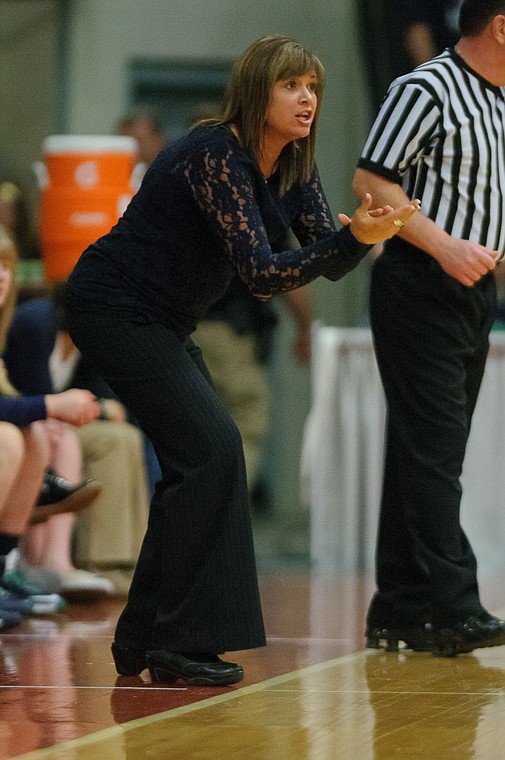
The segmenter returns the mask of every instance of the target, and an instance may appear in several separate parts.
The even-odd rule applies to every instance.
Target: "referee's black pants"
[[[422,252],[389,251],[378,257],[373,268],[371,290],[371,323],[377,359],[387,401],[387,417],[384,477],[376,557],[377,592],[368,611],[368,625],[402,625],[431,620],[437,625],[447,625],[482,611],[477,582],[477,563],[470,544],[460,524],[461,474],[470,425],[482,378],[489,344],[488,337],[494,314],[496,291],[493,276],[489,274],[473,287],[466,287],[443,272],[435,260]]]
[[[239,432],[215,392],[199,350],[189,339],[182,343],[171,330],[142,316],[110,311],[99,312],[92,304],[77,303],[69,297],[66,312],[67,327],[75,344],[93,363],[153,442],[162,469],[162,480],[157,486],[151,505],[148,525],[126,604],[116,627],[116,643],[138,649],[163,648],[172,651],[222,652],[262,646],[265,642],[256,573],[243,452]]]

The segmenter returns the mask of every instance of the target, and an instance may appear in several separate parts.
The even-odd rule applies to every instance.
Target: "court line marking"
[[[262,691],[274,686],[280,685],[303,676],[320,672],[327,669],[365,658],[371,655],[370,651],[365,650],[319,663],[234,690],[225,694],[218,695],[187,705],[183,706],[107,728],[51,747],[32,751],[16,756],[11,760],[40,760],[47,757],[57,758],[60,753],[65,753],[70,750],[112,739],[126,732],[142,728],[151,724],[172,719],[245,696],[249,694]]]
[[[262,691],[274,686],[281,685],[297,678],[372,656],[380,655],[380,649],[376,653],[367,649],[319,663],[234,690],[228,693],[216,696],[156,714],[117,725],[47,748],[32,751],[16,756],[10,760],[41,760],[47,757],[57,758],[59,754],[88,745],[99,743],[136,729],[165,720],[169,720],[239,698],[249,694]],[[503,619],[503,611],[499,611],[496,615]]]
[[[1,685],[0,690],[16,690],[20,691],[27,690],[55,690],[64,691],[66,690],[73,691],[88,690],[107,691],[118,687],[112,687],[109,685],[82,686],[54,685]],[[156,687],[145,684],[141,686],[124,686],[120,687],[122,691],[130,690],[147,691],[162,691],[187,692],[189,687],[185,686],[175,687]]]

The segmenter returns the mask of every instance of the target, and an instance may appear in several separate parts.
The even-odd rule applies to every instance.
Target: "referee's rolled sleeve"
[[[358,162],[357,166],[370,172],[379,175],[388,180],[397,184],[401,184],[401,178],[398,171],[389,169],[365,158],[361,158]]]

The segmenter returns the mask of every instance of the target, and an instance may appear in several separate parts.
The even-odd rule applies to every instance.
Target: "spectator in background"
[[[392,18],[399,24],[408,68],[413,68],[431,59],[440,53],[446,48],[455,44],[458,38],[458,15],[462,0],[392,0]]]
[[[361,44],[370,87],[370,96],[373,112],[378,109],[390,83],[393,79],[443,51],[448,46],[454,44],[457,38],[457,13],[462,0],[360,0],[360,11],[365,22],[360,24]]]
[[[114,592],[122,595],[127,592],[147,521],[148,494],[140,431],[129,424],[115,428],[119,405],[112,400],[102,401],[99,413],[115,423],[109,425],[99,421],[75,431],[68,428],[64,436],[72,440],[60,446],[70,454],[62,463],[63,470],[57,473],[47,470],[44,477],[43,500],[47,491],[62,490],[62,474],[71,480],[83,471],[93,484],[103,483],[105,487],[95,493],[90,510],[76,518],[68,514],[52,518],[49,524],[36,525],[26,530],[15,558],[18,574],[23,576],[30,588],[58,590],[68,600],[89,600]],[[40,290],[27,287],[23,275],[29,259],[40,258],[40,249],[30,215],[26,197],[20,186],[11,181],[0,182],[0,218],[22,254],[21,286],[18,290],[18,302],[8,336],[4,358],[13,384],[23,395],[36,396],[52,395],[71,388],[71,384],[55,388],[50,375],[49,358],[55,346],[57,326],[55,306],[50,295],[33,299],[34,292],[53,293],[54,285],[45,282]],[[143,128],[146,151],[156,144],[158,124],[148,130],[142,122],[138,130],[139,137]],[[103,381],[99,388],[80,386],[94,393],[98,389],[106,395]],[[80,497],[91,488],[87,482],[80,490]],[[121,507],[121,519],[116,521],[115,509]],[[104,577],[95,571],[109,575]]]
[[[26,195],[17,183],[7,180],[0,183],[0,225],[3,225],[14,242],[18,253],[17,280],[21,287],[18,290],[18,300],[24,295],[24,286],[28,286],[29,291],[33,290],[33,286],[43,286],[43,268],[39,240],[34,227]]]
[[[73,555],[75,525],[82,516],[71,513],[56,514],[45,521],[29,525],[24,532],[20,544],[20,554],[11,559],[11,566],[17,570],[17,576],[26,578],[24,585],[18,585],[17,590],[28,594],[32,586],[47,592],[52,591],[56,592],[69,602],[94,602],[113,593],[115,588],[110,580],[92,572],[76,568]],[[83,469],[83,455],[78,430],[68,426],[61,426],[57,432],[50,463],[71,482],[79,482]],[[81,514],[86,513],[93,508],[100,497],[101,488],[97,488],[87,509]],[[40,511],[36,506],[31,520]]]
[[[120,135],[133,137],[137,141],[138,149],[138,157],[139,161],[149,166],[161,150],[168,142],[162,121],[155,111],[148,108],[139,108],[131,111],[124,115],[118,122],[116,126],[116,134]]]
[[[59,596],[42,594],[40,589],[30,584],[19,565],[19,546],[21,537],[27,538],[27,527],[30,522],[48,522],[36,529],[40,539],[43,530],[51,531],[51,523],[71,508],[64,498],[52,504],[37,506],[45,472],[49,464],[71,468],[66,474],[78,481],[80,477],[80,451],[72,429],[65,422],[78,426],[87,424],[99,414],[100,410],[94,395],[86,391],[75,390],[59,395],[47,394],[28,397],[20,396],[10,382],[2,362],[0,366],[0,416],[3,440],[6,446],[0,472],[4,479],[0,486],[0,609],[17,612],[10,592],[24,597],[26,608],[20,611],[58,611],[63,603]],[[13,312],[16,291],[15,276],[17,258],[14,242],[0,226],[0,353],[2,353]],[[69,571],[70,537],[68,532],[57,537],[67,543],[58,542],[58,558],[53,554]],[[72,500],[72,508],[84,508],[97,496],[97,490],[89,489],[81,500]],[[77,486],[71,489],[71,497],[79,490]],[[40,553],[48,548],[39,544]]]
[[[11,181],[2,181],[0,185],[0,224],[7,230],[15,245],[19,260],[26,260],[40,259],[41,253],[39,242],[34,230],[26,197],[19,185]]]
[[[58,298],[61,288],[56,287],[52,297],[29,299],[16,307],[11,328],[8,335],[5,359],[11,377],[21,391],[29,395],[64,391],[70,388],[85,388],[99,398],[100,418],[75,432],[83,452],[84,473],[102,484],[101,492],[89,509],[77,519],[73,547],[73,557],[82,570],[72,579],[76,595],[79,590],[79,581],[84,596],[87,581],[93,580],[98,572],[113,584],[116,595],[126,594],[147,523],[148,493],[142,434],[137,427],[129,423],[126,410],[103,380],[80,354],[63,328]]]

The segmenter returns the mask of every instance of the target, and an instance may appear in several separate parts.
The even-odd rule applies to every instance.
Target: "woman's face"
[[[283,147],[288,143],[295,140],[308,137],[317,107],[317,79],[314,73],[310,73],[284,80],[277,81],[273,88],[265,120],[265,140],[277,143]]]
[[[13,272],[10,266],[0,259],[0,307],[4,306],[12,285],[13,277]]]

